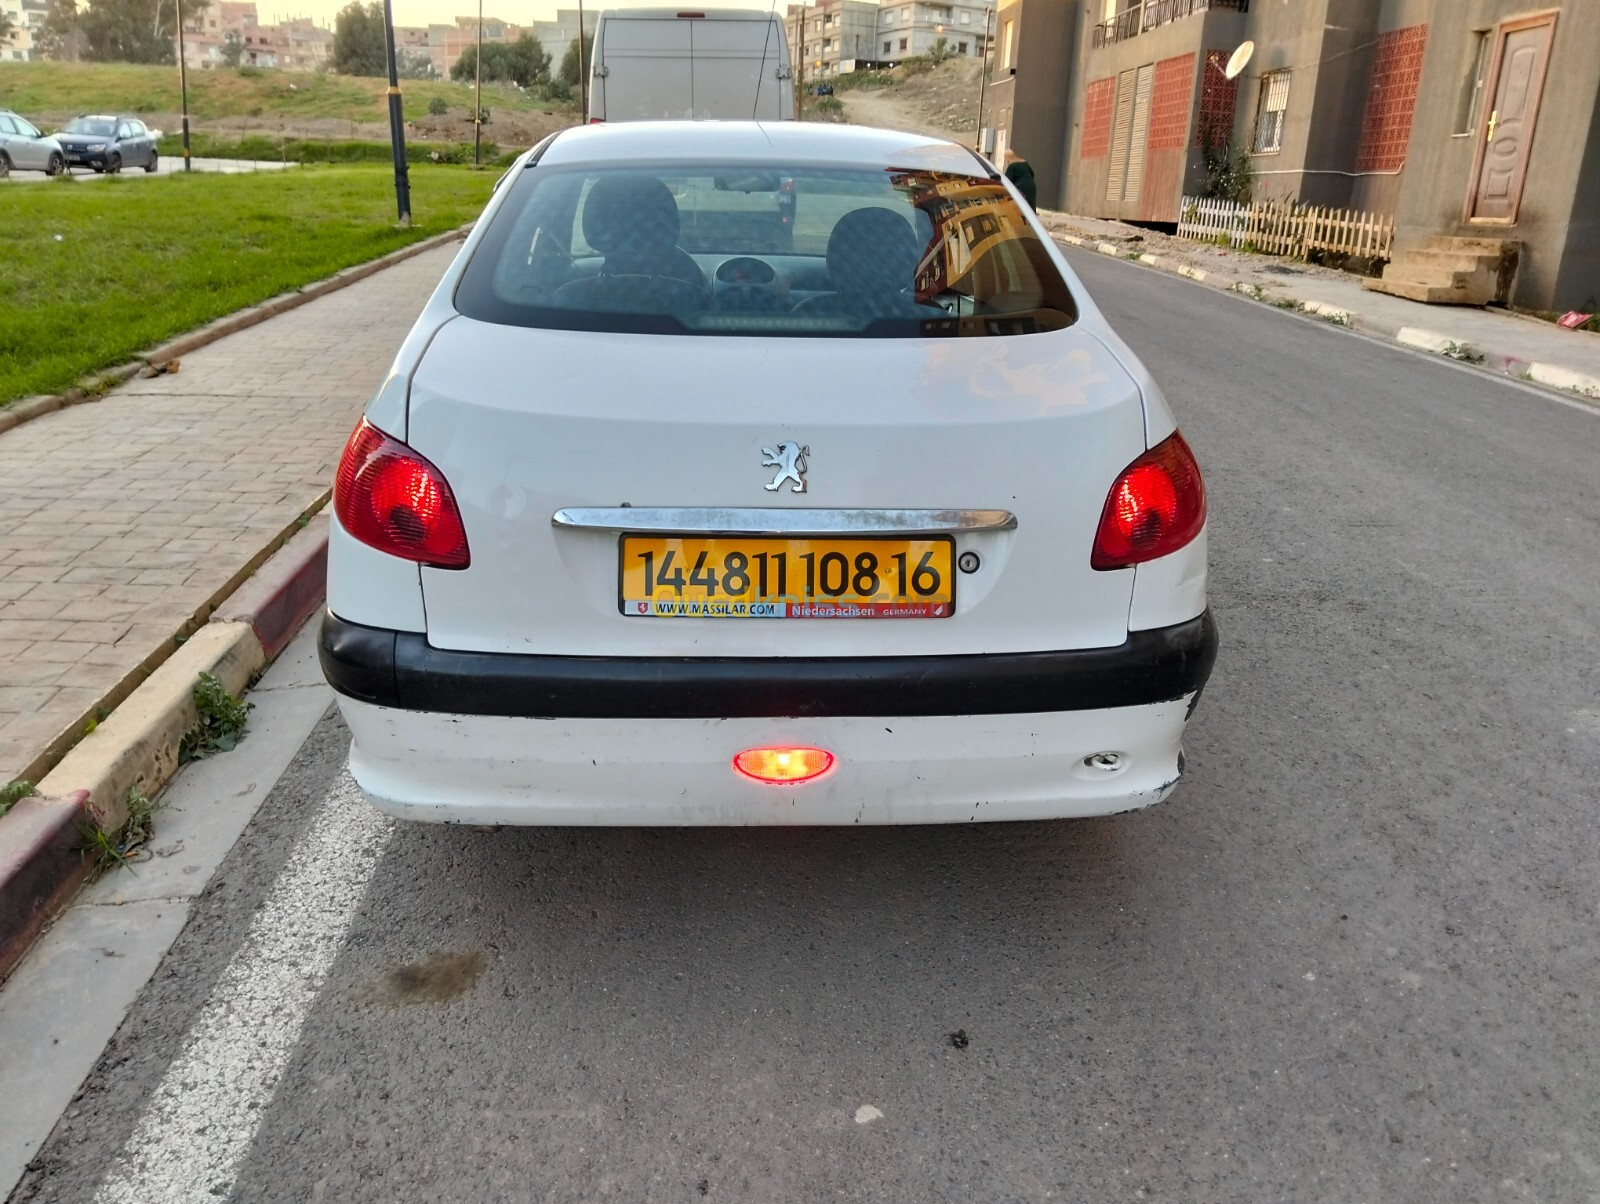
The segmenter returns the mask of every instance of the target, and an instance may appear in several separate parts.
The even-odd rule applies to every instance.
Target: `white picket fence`
[[[1389,259],[1394,227],[1393,217],[1303,204],[1291,201],[1267,201],[1245,204],[1215,199],[1183,197],[1177,232],[1180,236],[1215,242],[1303,259],[1313,250],[1385,260]]]

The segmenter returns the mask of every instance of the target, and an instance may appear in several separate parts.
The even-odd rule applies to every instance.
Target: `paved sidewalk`
[[[1150,253],[1166,263],[1204,271],[1210,284],[1259,285],[1267,302],[1277,298],[1320,303],[1366,320],[1361,325],[1392,333],[1406,327],[1526,366],[1534,363],[1556,365],[1589,378],[1600,379],[1600,333],[1565,330],[1550,323],[1502,310],[1422,304],[1364,289],[1358,276],[1277,256],[1247,253],[1179,238],[1113,221],[1046,211],[1040,216],[1052,233],[1081,236],[1090,247],[1101,241],[1115,246],[1120,254]]]
[[[103,700],[132,670],[158,656],[182,627],[255,566],[272,543],[329,490],[338,453],[409,327],[458,247],[453,243],[412,258],[362,281],[184,356],[177,373],[129,381],[102,400],[46,415],[0,435],[0,784],[22,775],[47,750],[86,726]]]

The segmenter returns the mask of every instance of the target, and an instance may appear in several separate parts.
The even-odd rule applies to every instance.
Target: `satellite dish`
[[[1234,51],[1224,69],[1224,75],[1226,79],[1231,80],[1235,79],[1241,74],[1253,55],[1255,47],[1253,40],[1246,40]]]

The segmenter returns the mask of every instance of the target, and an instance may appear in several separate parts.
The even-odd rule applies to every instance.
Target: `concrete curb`
[[[1334,324],[1415,350],[1426,351],[1509,378],[1537,383],[1545,387],[1584,399],[1600,401],[1600,378],[1555,365],[1531,361],[1526,357],[1456,339],[1435,332],[1365,317],[1360,313],[1279,290],[1274,296],[1294,301],[1300,310]],[[1270,305],[1274,297],[1261,295],[1246,283],[1146,253],[1137,256],[1141,264]],[[1076,246],[1091,248],[1109,256],[1124,258],[1121,248],[1093,237],[1067,233],[1058,228],[1047,228],[1054,239]]]
[[[135,788],[151,798],[177,773],[181,737],[199,722],[192,694],[199,673],[211,673],[236,695],[281,651],[300,624],[318,608],[325,594],[328,519],[313,519],[216,610],[217,614],[160,664],[96,729],[70,749],[38,785],[36,795],[20,802],[0,819],[0,980],[9,972],[86,876],[87,864],[77,850],[79,824],[92,821],[106,831],[117,831],[125,821],[128,792]]]
[[[74,405],[100,400],[109,390],[150,367],[158,367],[195,350],[367,278],[387,268],[448,243],[464,239],[472,227],[468,224],[410,245],[370,261],[341,270],[334,275],[228,315],[194,331],[175,338],[137,356],[133,362],[108,369],[81,381],[78,385],[58,395],[24,398],[0,410],[0,434],[32,419]]]
[[[77,827],[86,815],[87,792],[81,791],[61,800],[34,796],[20,801],[0,821],[0,966],[1,982],[54,914],[58,913],[87,874],[89,864],[75,849],[78,837]]]
[[[288,541],[262,568],[219,607],[211,622],[243,622],[250,626],[268,662],[275,660],[302,626],[322,605],[326,590],[326,572],[330,520],[325,513],[311,518],[302,533]]]

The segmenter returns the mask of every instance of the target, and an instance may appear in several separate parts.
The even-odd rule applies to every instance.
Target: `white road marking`
[[[295,849],[239,948],[221,976],[182,1049],[157,1086],[119,1160],[94,1197],[97,1204],[213,1204],[230,1193],[309,1012],[340,949],[393,828],[393,822],[368,806],[347,773],[334,783],[322,811]]]

